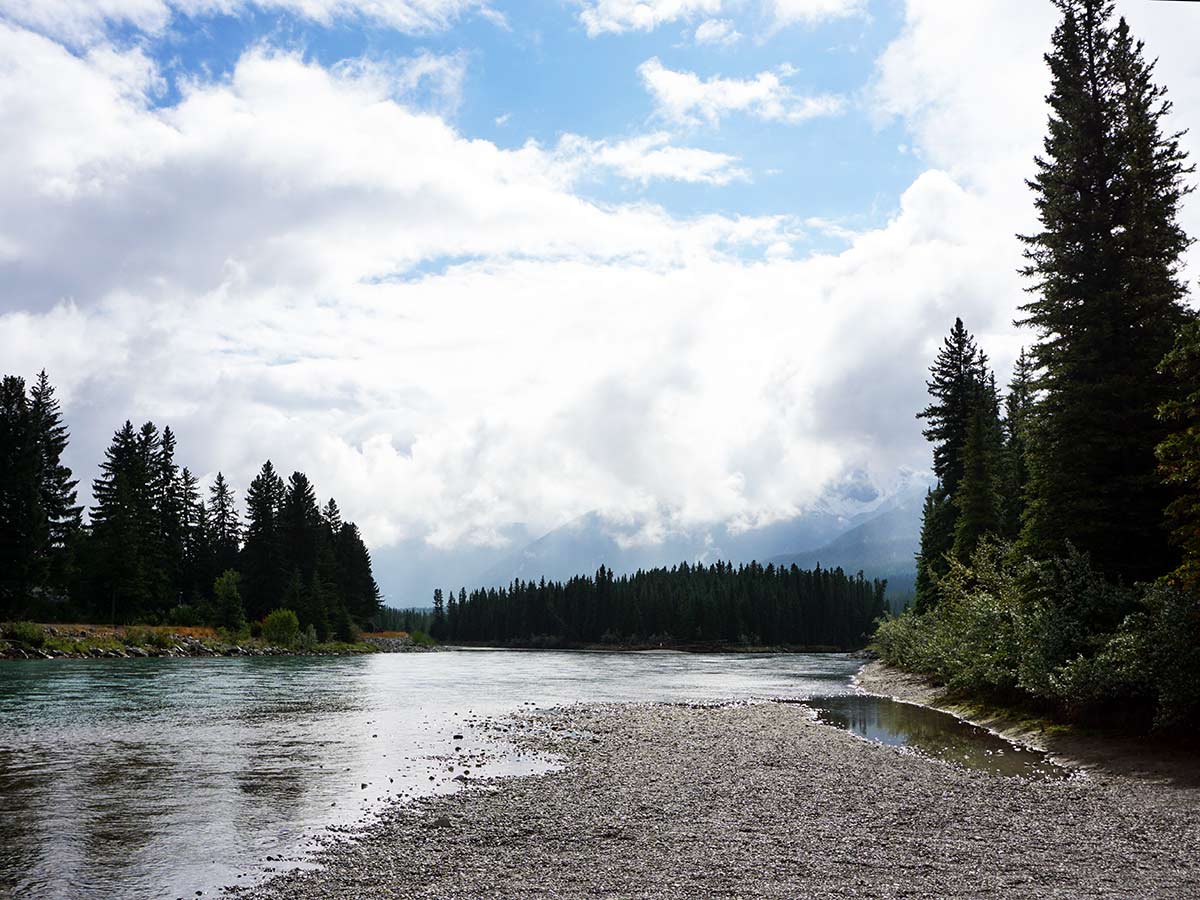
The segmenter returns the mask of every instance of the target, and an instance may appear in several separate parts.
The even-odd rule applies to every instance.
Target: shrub
[[[167,623],[185,627],[193,627],[205,624],[200,610],[196,606],[181,604],[170,609],[167,615]]]
[[[437,646],[437,641],[426,633],[418,629],[415,629],[410,632],[410,637],[414,645],[430,647]]]
[[[262,634],[263,639],[270,644],[283,647],[289,647],[295,644],[299,635],[299,622],[294,610],[284,608],[275,610],[269,613],[263,621]]]
[[[312,652],[318,647],[318,639],[315,628],[312,624],[309,624],[305,630],[299,636],[297,646],[299,650],[306,652]]]
[[[25,621],[5,623],[2,627],[3,636],[11,641],[36,648],[42,647],[45,643],[46,637],[44,629],[36,623]]]
[[[215,580],[213,588],[214,596],[214,624],[218,627],[239,634],[246,624],[243,604],[239,589],[240,573],[234,570],[227,570]]]
[[[149,646],[163,649],[175,646],[177,640],[175,636],[169,632],[143,626],[131,626],[124,629],[123,640],[126,645]]]

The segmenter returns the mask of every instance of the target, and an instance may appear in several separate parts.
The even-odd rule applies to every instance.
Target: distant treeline
[[[577,576],[565,582],[515,582],[507,588],[434,592],[432,610],[389,611],[393,627],[427,631],[439,640],[526,646],[565,646],[587,644],[664,644],[715,643],[850,648],[861,647],[884,610],[886,582],[819,567],[813,570],[720,562],[708,566],[687,564],[617,576],[603,565],[593,577]]]
[[[28,392],[23,378],[5,375],[0,383],[0,620],[22,618],[127,623],[209,624],[236,630],[278,608],[294,609],[303,629],[311,625],[318,639],[348,639],[355,626],[371,625],[381,606],[368,551],[354,523],[343,521],[335,500],[319,508],[311,481],[299,471],[285,482],[267,461],[246,493],[247,520],[242,523],[231,487],[219,471],[204,497],[194,475],[175,461],[176,439],[170,427],[160,430],[150,421],[137,429],[128,421],[115,433],[93,485],[94,503],[86,523],[76,500],[77,482],[62,461],[69,437],[52,387],[43,371]]]

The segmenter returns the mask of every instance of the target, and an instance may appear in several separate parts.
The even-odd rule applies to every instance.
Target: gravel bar
[[[457,794],[389,806],[376,822],[327,843],[314,857],[321,868],[283,873],[254,888],[228,890],[242,900],[373,900],[377,898],[1166,898],[1200,898],[1200,795],[1194,787],[1094,774],[1054,782],[1004,778],[928,760],[815,722],[804,706],[761,703],[724,706],[648,705],[579,706],[526,716],[521,740],[525,747],[560,754],[566,765],[549,774],[474,784]]]

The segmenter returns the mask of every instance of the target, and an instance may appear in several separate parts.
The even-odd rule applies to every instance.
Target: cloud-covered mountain
[[[475,581],[480,584],[502,586],[514,580],[565,579],[577,574],[592,574],[602,564],[620,573],[685,561],[714,562],[718,560],[787,562],[810,567],[816,562],[853,571],[864,569],[868,575],[895,578],[899,588],[911,575],[924,483],[907,475],[891,493],[883,494],[861,472],[841,483],[804,514],[754,529],[736,529],[727,524],[678,530],[656,542],[638,541],[638,523],[612,521],[593,511],[550,532],[487,568]]]

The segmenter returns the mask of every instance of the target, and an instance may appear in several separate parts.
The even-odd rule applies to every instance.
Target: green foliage
[[[169,624],[187,627],[199,626],[205,623],[206,617],[203,610],[191,605],[183,604],[171,608],[166,615],[166,620]]]
[[[1173,577],[1188,590],[1200,593],[1200,322],[1192,322],[1180,332],[1175,347],[1164,359],[1162,368],[1170,379],[1171,393],[1159,408],[1159,419],[1171,429],[1157,449],[1160,475],[1169,486],[1177,492],[1166,510],[1173,542],[1182,552],[1182,560]]]
[[[1155,578],[1173,565],[1161,518],[1170,496],[1156,476],[1154,450],[1166,434],[1156,415],[1165,382],[1156,369],[1190,315],[1183,301],[1186,289],[1178,275],[1181,255],[1189,241],[1177,222],[1187,168],[1177,136],[1161,132],[1169,107],[1124,19],[1112,25],[1112,4],[1098,0],[1057,0],[1064,16],[1052,40],[1049,131],[1032,185],[1042,229],[1024,238],[1031,298],[1021,309],[1039,336],[1031,351],[1040,374],[1037,384],[1041,397],[1029,431],[1029,502],[1022,540],[1027,553],[1042,557],[1061,555],[1069,542],[1087,554],[1110,576],[1131,581]]]
[[[942,603],[921,614],[912,611],[880,622],[873,644],[885,660],[908,670],[929,674],[952,690],[1010,701],[1022,701],[1079,720],[1194,730],[1200,708],[1200,597],[1164,582],[1128,590],[1110,583],[1078,552],[1048,561],[1030,561],[1005,543],[984,542],[967,564],[955,560],[939,585]]]
[[[318,638],[314,626],[310,624],[299,636],[297,642],[297,649],[303,652],[314,652],[318,646]]]
[[[239,634],[246,626],[245,614],[239,589],[241,574],[233,570],[226,570],[213,584],[215,626]]]
[[[297,642],[300,631],[300,624],[295,612],[290,609],[276,609],[268,614],[263,621],[262,630],[262,639],[269,644],[284,647],[291,647]]]
[[[7,640],[34,648],[41,648],[46,642],[47,636],[43,627],[35,623],[26,621],[18,621],[14,622],[7,622],[0,626],[0,633]]]
[[[124,629],[123,638],[125,644],[137,646],[151,646],[162,650],[176,645],[176,638],[168,631],[153,628],[138,626],[132,626]]]
[[[421,630],[414,630],[410,632],[410,637],[414,645],[420,646],[431,647],[438,646],[438,642],[425,632]]]
[[[886,660],[907,669],[930,674],[954,690],[1009,694],[1016,686],[1022,636],[1019,582],[1010,545],[987,540],[979,545],[969,565],[952,558],[947,574],[940,578],[937,587],[941,602],[921,614],[914,610],[880,622],[873,643]]]
[[[834,569],[813,570],[720,562],[708,566],[683,563],[670,568],[656,568],[618,577],[603,565],[593,577],[577,576],[565,582],[515,582],[507,588],[460,591],[454,602],[453,633],[448,612],[439,621],[447,640],[474,641],[493,644],[552,645],[593,644],[611,639],[615,643],[644,643],[654,636],[656,641],[732,643],[749,640],[770,645],[853,648],[863,646],[875,620],[885,612],[885,583]],[[438,626],[436,608],[430,622]]]
[[[1003,439],[994,377],[987,368],[987,359],[961,321],[958,317],[931,367],[928,388],[932,402],[917,416],[928,423],[922,434],[933,444],[933,468],[938,481],[926,499],[917,565],[916,608],[927,609],[939,600],[933,584],[948,571],[948,554],[968,555],[983,536],[996,532],[1000,525],[997,472]]]

